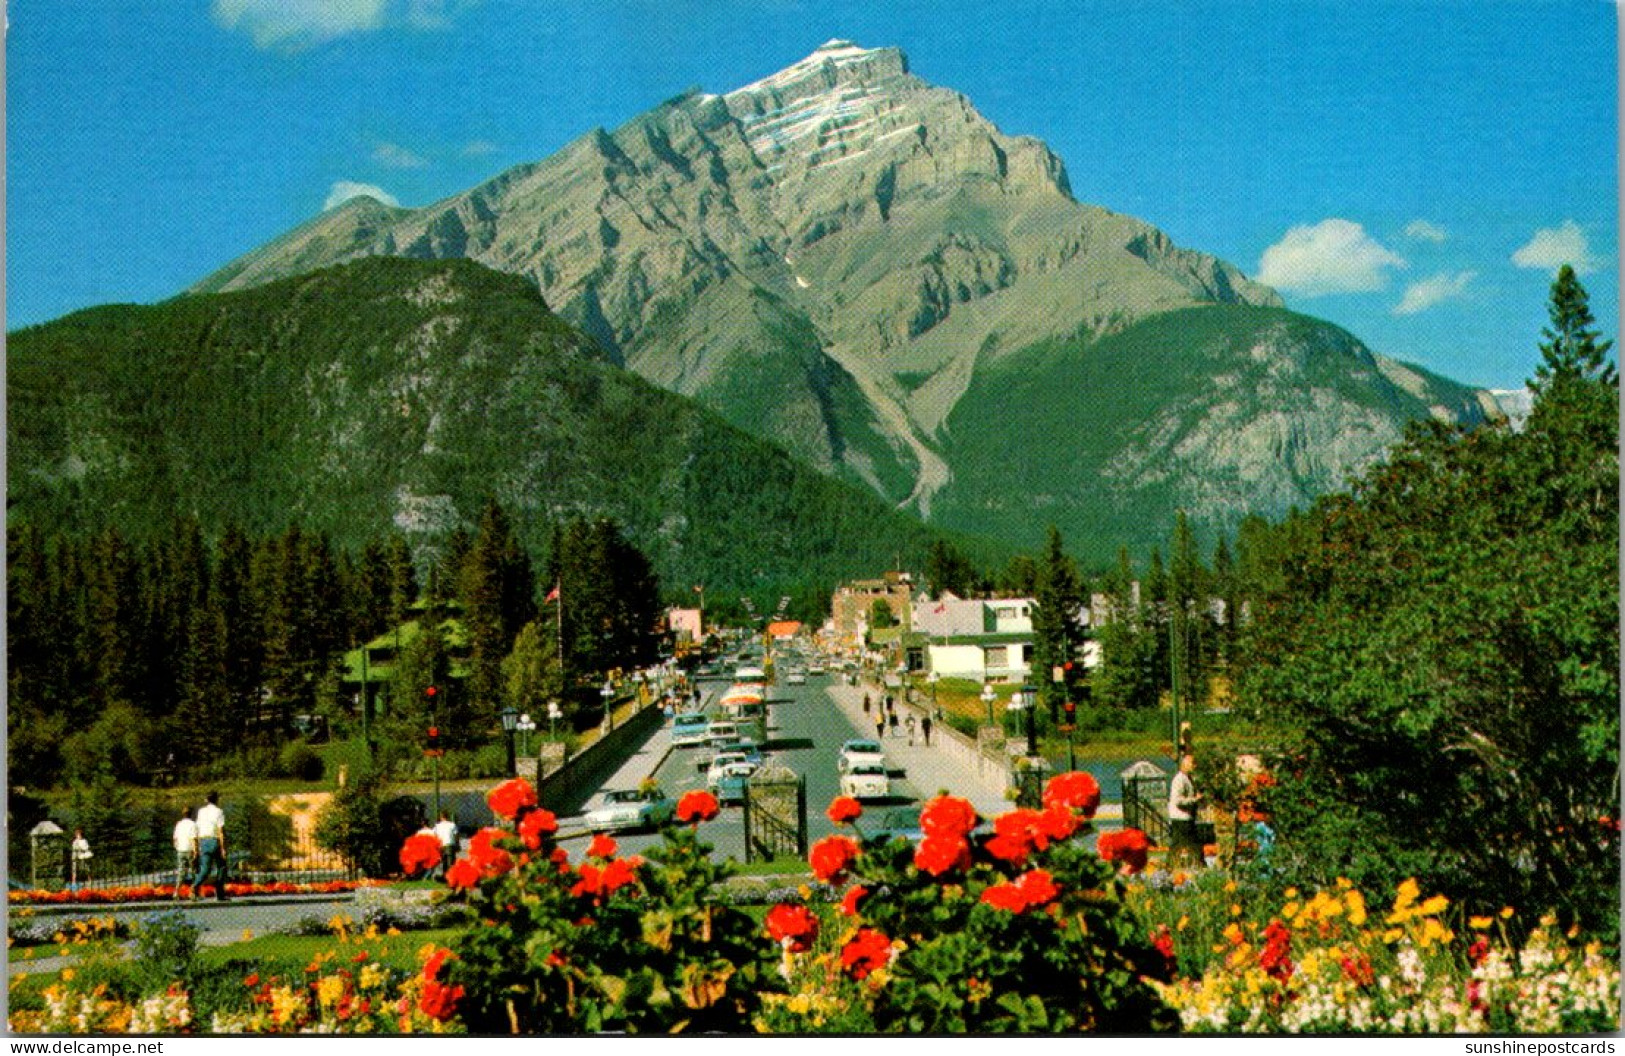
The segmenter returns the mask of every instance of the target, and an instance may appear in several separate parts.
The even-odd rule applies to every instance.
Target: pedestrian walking
[[[206,804],[198,810],[196,819],[198,839],[198,871],[195,877],[191,899],[199,900],[203,884],[211,877],[215,880],[216,899],[222,902],[229,901],[226,891],[228,869],[224,811],[220,808],[218,792],[212,791],[206,796]]]
[[[877,740],[882,739],[885,734],[885,719],[883,715],[877,714],[875,718],[876,736]]]
[[[89,883],[91,874],[90,864],[93,857],[93,852],[81,828],[76,828],[70,849],[71,855],[70,886],[76,890],[80,884],[82,875],[84,883]]]
[[[871,706],[872,704],[870,695],[865,693],[862,700],[862,706],[865,715],[869,715],[871,711]]]
[[[442,811],[433,831],[440,844],[441,852],[441,861],[438,877],[443,879],[455,860],[459,834],[457,826],[446,811]]]
[[[894,709],[890,714],[887,720],[890,728],[891,736],[894,738],[898,736],[899,721]]]
[[[906,717],[905,725],[909,746],[913,746],[914,742],[916,723],[914,716],[911,714]]]
[[[930,747],[931,732],[933,723],[930,715],[923,716],[920,724],[925,747]]]
[[[198,831],[192,808],[186,808],[181,819],[175,825],[172,837],[172,842],[175,853],[176,874],[174,899],[179,900],[182,896],[182,888],[187,878],[195,875],[197,864],[198,842]]]

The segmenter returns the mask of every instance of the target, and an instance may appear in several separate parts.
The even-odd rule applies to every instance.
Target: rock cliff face
[[[1219,259],[1177,246],[1148,224],[1073,200],[1063,164],[1039,140],[1002,134],[961,95],[913,77],[902,52],[832,41],[785,70],[724,95],[687,93],[612,131],[594,130],[542,162],[515,168],[460,195],[421,209],[392,209],[367,199],[352,200],[200,282],[198,290],[230,290],[360,256],[463,257],[530,278],[551,307],[599,341],[611,359],[664,387],[701,400],[744,429],[769,438],[826,472],[862,482],[887,499],[931,516],[933,504],[967,468],[950,457],[947,429],[989,436],[1007,421],[1011,456],[1024,459],[1020,418],[965,424],[971,387],[1031,347],[1070,339],[1078,356],[1092,342],[1164,313],[1205,305],[1280,308],[1280,298]],[[1349,443],[1328,450],[1305,488],[1338,485],[1349,466]],[[1080,478],[1123,475],[1146,451],[1128,450],[1069,470]],[[962,509],[961,527],[1019,537],[1031,527],[1022,519],[979,517]],[[1279,512],[1279,495],[1235,490],[1219,506]],[[1442,405],[1417,398],[1383,410],[1396,421],[1433,413]],[[1189,472],[1227,465],[1221,444]],[[1036,398],[1073,403],[1081,394],[1050,390]],[[1121,376],[1104,382],[1109,388],[1137,383]]]

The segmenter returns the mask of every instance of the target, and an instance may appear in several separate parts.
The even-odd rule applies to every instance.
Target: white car
[[[838,771],[844,774],[859,763],[874,763],[885,766],[884,752],[878,741],[867,739],[853,739],[844,743],[839,754],[837,765]]]
[[[675,812],[675,803],[658,788],[607,791],[599,807],[585,814],[583,820],[589,831],[598,832],[657,827],[670,819]]]
[[[707,770],[707,785],[714,791],[720,782],[727,776],[749,777],[758,767],[744,752],[720,752],[712,760]]]
[[[787,674],[785,681],[789,685],[805,685],[807,680],[806,674],[800,671],[792,671]]]
[[[860,800],[884,799],[890,797],[890,781],[887,769],[883,763],[869,762],[858,762],[853,765],[840,776],[840,794]]]

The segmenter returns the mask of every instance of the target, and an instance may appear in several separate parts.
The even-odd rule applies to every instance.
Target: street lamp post
[[[980,696],[985,706],[986,712],[986,723],[989,727],[993,725],[993,703],[996,698],[996,693],[991,684],[984,682],[984,686]]]
[[[557,701],[549,701],[547,709],[547,714],[549,721],[549,740],[552,741],[556,740],[556,724],[558,719],[562,717],[562,712]]]
[[[615,691],[612,682],[607,679],[600,691],[604,704],[603,731],[605,735],[613,729],[613,723],[611,705]]]
[[[938,672],[934,670],[928,673],[927,680],[930,688],[931,696],[931,714],[934,719],[940,719],[940,713],[938,709],[937,690],[937,684],[940,676]]]
[[[529,734],[537,728],[536,724],[528,713],[524,713],[519,716],[517,727],[522,736],[521,745],[521,755],[528,758],[530,754]]]
[[[1025,719],[1027,738],[1027,754],[1024,765],[1018,765],[1018,804],[1027,807],[1037,807],[1039,799],[1039,785],[1042,779],[1042,761],[1037,754],[1033,711],[1037,703],[1034,688],[1025,685],[1012,695],[1006,709],[1016,713],[1018,724]]]
[[[1027,753],[1030,758],[1038,758],[1036,739],[1035,709],[1037,702],[1036,690],[1031,686],[1023,685],[1020,692],[1024,705],[1023,711],[1026,724],[1027,748]]]
[[[503,709],[499,714],[502,727],[505,734],[507,754],[507,775],[511,778],[517,776],[514,733],[517,727],[519,713],[510,706]]]

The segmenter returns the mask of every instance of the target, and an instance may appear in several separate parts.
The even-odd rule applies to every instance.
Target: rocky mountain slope
[[[486,498],[500,500],[533,553],[545,551],[552,526],[570,518],[615,517],[651,557],[666,584],[752,592],[760,603],[802,586],[863,573],[911,554],[917,562],[934,534],[914,518],[893,512],[865,489],[827,478],[693,403],[606,362],[596,344],[546,310],[531,283],[466,261],[429,262],[377,257],[230,294],[186,296],[152,307],[112,306],[82,312],[10,335],[7,386],[8,503],[10,520],[86,532],[114,525],[137,537],[192,514],[210,531],[232,522],[265,534],[295,522],[352,547],[398,528],[419,548],[431,548],[456,529],[471,529]]]
[[[987,395],[1038,347],[1065,358],[1093,356],[1099,342],[1166,313],[1224,305],[1280,309],[1280,298],[1219,259],[1176,246],[1153,226],[1073,199],[1062,163],[1037,139],[1003,135],[961,95],[913,77],[901,52],[833,41],[787,69],[725,95],[684,94],[612,131],[594,130],[546,160],[512,169],[462,194],[417,210],[356,198],[209,276],[198,290],[233,290],[358,256],[464,257],[529,278],[558,313],[595,338],[611,359],[663,387],[700,400],[743,429],[772,440],[823,471],[863,483],[889,501],[969,529],[1029,542],[1042,516],[1013,496],[990,507],[966,497],[997,491],[1055,461],[1029,424],[1145,384],[1144,364],[1125,362],[1109,377],[1078,363],[1067,376],[1094,388],[1029,387],[1032,402],[1012,408]],[[1173,502],[1192,505],[1198,519],[1223,524],[1244,508],[1272,514],[1331,486],[1375,456],[1408,418],[1478,419],[1493,402],[1363,351],[1328,363],[1358,364],[1361,382],[1321,387],[1290,401],[1228,387],[1232,413],[1188,423],[1181,416],[1223,379],[1177,369],[1194,389],[1151,412],[1185,437],[1184,454],[1139,501],[1147,474],[1130,470],[1158,448],[1091,446],[1092,458],[1040,474],[1046,491],[1108,484],[1134,520],[1165,533]],[[1225,312],[1226,344],[1282,363],[1273,378],[1350,340],[1327,323]],[[1276,428],[1307,438],[1335,433],[1364,384],[1378,385],[1381,426],[1357,430],[1310,458],[1290,463],[1228,435],[1261,436]],[[1103,522],[1083,516],[1059,523],[1071,535],[1101,531]]]

